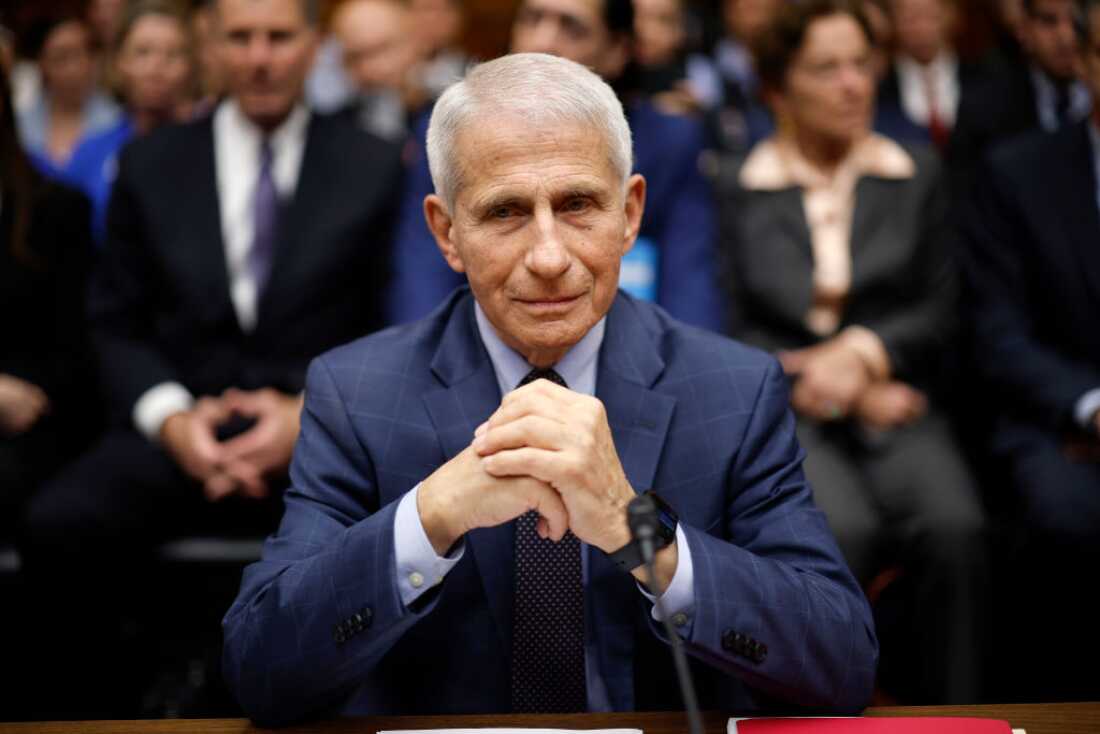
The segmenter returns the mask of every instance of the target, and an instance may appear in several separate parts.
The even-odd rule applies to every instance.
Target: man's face
[[[410,36],[408,13],[403,7],[387,0],[354,0],[339,9],[334,24],[334,32],[341,45],[345,69],[357,88],[362,91],[385,89],[400,89],[408,72],[416,60],[416,47]]]
[[[780,0],[724,0],[722,5],[723,11],[723,18],[727,34],[743,42],[750,43],[755,39],[768,27],[780,6]]]
[[[503,341],[538,366],[550,366],[587,333],[610,308],[618,287],[620,260],[634,243],[644,207],[645,183],[641,176],[632,175],[625,190],[609,162],[607,146],[602,136],[587,125],[537,126],[515,118],[469,123],[457,138],[457,160],[461,162],[463,184],[455,198],[453,216],[438,196],[428,196],[424,209],[435,238],[452,269],[466,274],[474,295]]]
[[[600,0],[525,0],[519,8],[512,31],[511,48],[512,53],[534,52],[545,53],[565,58],[585,66],[606,79],[614,79],[620,74],[627,60],[625,40],[612,37],[605,24],[602,16],[603,8]]]
[[[1024,13],[1021,25],[1021,34],[1032,57],[1044,72],[1056,80],[1067,81],[1074,78],[1077,42],[1073,25],[1073,0],[1033,0],[1031,11]]]
[[[1082,46],[1080,51],[1082,60],[1081,70],[1083,79],[1090,90],[1093,100],[1100,100],[1100,6],[1092,6],[1086,19],[1088,40]],[[1094,103],[1093,110],[1094,119],[1100,120],[1100,103]]]
[[[787,74],[785,89],[778,95],[777,104],[802,133],[833,144],[850,144],[869,130],[873,105],[874,80],[871,51],[867,38],[856,20],[848,14],[835,14],[814,20],[806,31],[802,48],[794,58]]]
[[[299,99],[316,49],[316,35],[304,16],[301,0],[218,0],[215,18],[218,36],[218,50],[227,92],[235,98],[246,116],[263,129],[272,129],[283,121]]]
[[[635,18],[635,59],[643,65],[653,66],[673,61],[685,42],[686,34],[680,0],[634,0]]]
[[[891,7],[896,31],[895,38],[899,51],[923,64],[930,63],[947,43],[948,39],[950,16],[944,0],[893,0]]]

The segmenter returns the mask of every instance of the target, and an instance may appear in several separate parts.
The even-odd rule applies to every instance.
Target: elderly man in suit
[[[230,93],[209,117],[154,133],[123,150],[107,217],[107,242],[90,294],[91,325],[113,424],[101,441],[40,491],[29,508],[24,549],[29,567],[48,588],[71,575],[105,585],[153,544],[178,534],[204,531],[266,533],[278,522],[279,496],[295,440],[307,362],[323,351],[380,325],[391,192],[400,174],[399,151],[343,121],[311,113],[302,102],[302,86],[316,46],[317,4],[308,0],[218,0],[214,14],[219,57]],[[78,571],[108,553],[113,560],[94,575]]]
[[[282,526],[266,543],[263,559],[246,570],[240,593],[224,620],[226,678],[248,714],[261,723],[280,723],[320,714],[618,710],[681,707],[664,641],[654,619],[656,594],[693,654],[704,706],[751,710],[795,704],[840,711],[856,711],[868,701],[878,649],[867,605],[843,561],[805,482],[782,370],[774,359],[725,338],[680,324],[660,309],[617,291],[619,261],[637,238],[647,182],[631,172],[630,130],[611,87],[574,62],[542,54],[517,54],[482,65],[440,97],[429,128],[428,149],[436,191],[423,203],[427,220],[447,264],[470,279],[424,320],[387,330],[328,353],[311,365]],[[623,512],[629,500],[651,489],[667,504],[654,588],[645,586]]]

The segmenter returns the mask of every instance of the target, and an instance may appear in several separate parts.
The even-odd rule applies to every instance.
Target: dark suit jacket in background
[[[916,174],[910,179],[896,180],[865,176],[856,185],[851,241],[852,276],[840,328],[859,324],[873,330],[882,340],[898,377],[907,381],[926,382],[939,368],[937,354],[951,331],[956,281],[945,219],[946,196],[941,184],[940,163],[931,148],[904,146],[916,164]],[[730,334],[769,351],[803,348],[821,339],[805,326],[804,319],[813,299],[813,251],[799,187],[776,191],[744,190],[738,181],[742,160],[727,165],[723,185],[723,247],[726,260],[724,283],[731,305]]]
[[[108,214],[108,240],[101,269],[93,283],[90,306],[95,340],[111,405],[118,420],[129,425],[134,402],[148,389],[167,380],[180,382],[196,395],[217,394],[230,387],[249,389],[272,387],[291,394],[302,389],[308,361],[327,349],[382,325],[382,293],[388,278],[387,255],[395,189],[400,179],[399,150],[363,133],[348,122],[315,113],[310,118],[296,192],[280,213],[276,251],[269,281],[258,303],[256,329],[248,334],[240,328],[230,295],[217,193],[212,118],[155,132],[124,149]]]
[[[931,145],[933,141],[928,127],[920,124],[908,117],[902,104],[900,84],[896,66],[891,66],[877,88],[874,130],[901,143]],[[958,128],[958,117],[963,108],[967,108],[966,116],[970,117],[974,112],[969,98],[989,82],[989,78],[993,72],[991,63],[975,63],[960,60],[958,68],[959,96],[955,128]],[[970,122],[964,122],[963,129],[965,134]]]
[[[972,88],[971,93],[961,98],[947,154],[951,190],[963,201],[971,194],[984,157],[998,144],[1026,132],[1039,129],[1040,124],[1035,89],[1026,58],[1021,57],[1006,62]]]
[[[514,523],[467,533],[465,556],[437,588],[406,610],[396,590],[393,525],[398,499],[468,445],[476,427],[498,407],[501,397],[492,364],[476,329],[473,298],[464,287],[422,321],[378,333],[327,354],[312,364],[283,523],[265,547],[263,560],[246,569],[240,594],[224,620],[226,678],[249,716],[262,723],[280,723],[321,714],[508,712],[510,705],[510,646]],[[851,712],[868,703],[878,649],[868,607],[810,496],[782,372],[775,360],[722,337],[682,325],[658,308],[620,293],[610,311],[598,365],[596,396],[603,402],[625,473],[635,490],[655,489],[678,510],[694,563],[695,615],[690,641],[703,707],[755,711],[778,706],[777,701]],[[680,708],[672,661],[633,579],[595,548],[589,548],[585,625],[614,710]],[[361,631],[346,640],[334,630],[356,614]]]
[[[1085,122],[1052,134],[1034,133],[994,152],[967,223],[967,277],[975,322],[975,363],[981,373],[1001,397],[997,402],[1003,416],[998,443],[1007,448],[1037,430],[1054,436],[1070,427],[1075,403],[1086,391],[1100,387],[1100,226],[1094,158]]]
[[[11,250],[16,208],[13,192],[5,191],[0,210],[0,355],[0,373],[16,376],[41,388],[50,400],[50,411],[27,432],[15,437],[0,436],[0,539],[5,538],[19,514],[18,507],[61,462],[87,441],[98,426],[98,401],[84,309],[87,277],[92,255],[89,202],[79,191],[34,176],[30,219],[25,233],[26,253],[18,255]]]

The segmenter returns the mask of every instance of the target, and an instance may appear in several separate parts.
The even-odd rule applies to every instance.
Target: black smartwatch
[[[678,523],[678,516],[674,509],[651,490],[644,493],[653,500],[657,508],[658,526],[655,541],[655,549],[660,550],[673,543],[676,538],[676,530]],[[616,551],[609,554],[609,558],[623,571],[629,572],[642,565],[643,561],[641,550],[632,539],[623,547]]]

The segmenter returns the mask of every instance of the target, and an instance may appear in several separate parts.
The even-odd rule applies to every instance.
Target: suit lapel
[[[604,404],[617,452],[628,480],[638,493],[652,488],[675,407],[676,398],[650,389],[665,370],[654,335],[646,331],[636,304],[620,293],[609,313],[604,343],[601,349],[597,380],[597,396]],[[605,682],[612,707],[616,710],[630,710],[635,708],[633,670],[635,632],[640,602],[633,577],[620,571],[600,550],[589,546],[586,623],[590,625],[590,641],[596,641],[599,666]]]
[[[1059,168],[1066,175],[1051,178],[1057,191],[1052,210],[1061,213],[1051,219],[1061,222],[1065,241],[1080,259],[1085,278],[1092,293],[1094,303],[1100,303],[1100,212],[1097,199],[1097,185],[1093,153],[1086,127],[1083,123],[1066,132],[1063,138],[1067,142],[1063,163]]]
[[[883,212],[898,212],[898,207],[890,205],[892,197],[896,196],[898,189],[896,181],[869,176],[862,176],[857,183],[854,192],[855,202],[849,239],[850,245],[851,281],[849,288],[849,301],[859,292],[861,284],[867,281],[869,274],[874,272],[886,253],[882,251],[876,252],[872,245],[876,242],[875,231],[882,223]]]
[[[230,290],[221,220],[221,209],[218,189],[212,116],[208,117],[196,129],[198,140],[193,165],[185,168],[185,178],[178,182],[180,190],[189,192],[193,195],[179,198],[182,205],[188,207],[186,231],[193,233],[189,238],[189,249],[196,261],[195,271],[204,282],[203,289],[207,296],[205,302],[213,309],[220,311],[228,308],[236,324],[236,315],[230,300]]]
[[[432,373],[443,383],[442,387],[424,394],[423,401],[439,438],[446,461],[452,460],[471,443],[475,428],[490,416],[500,403],[501,397],[494,370],[476,327],[473,296],[465,291],[453,310],[431,364]],[[467,534],[466,540],[484,585],[487,600],[506,653],[510,655],[512,616],[514,522],[499,526],[474,530]]]

